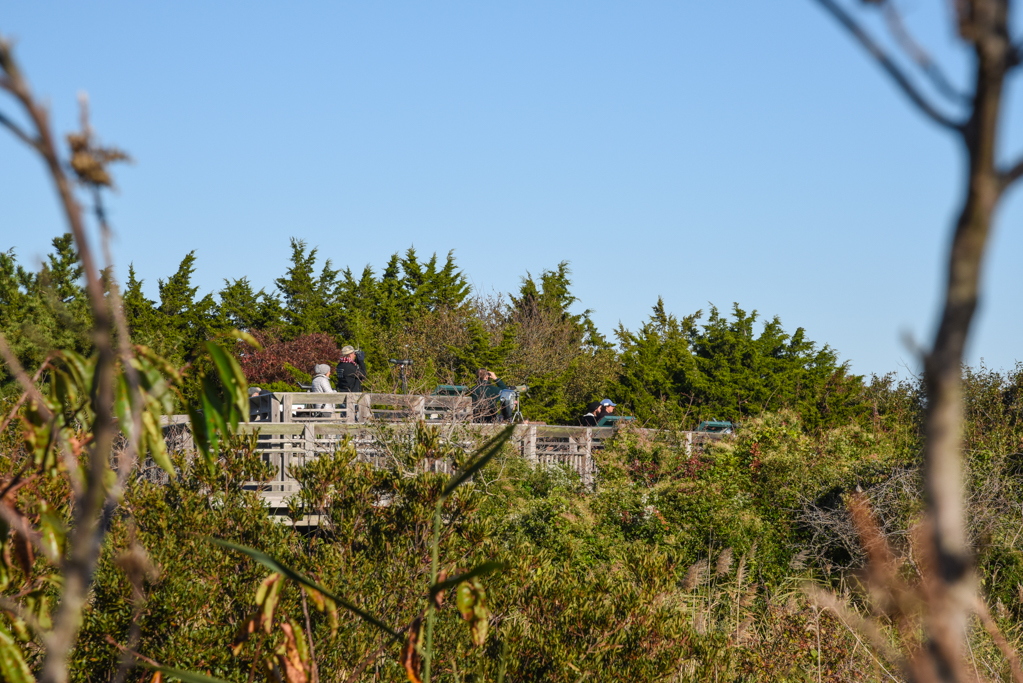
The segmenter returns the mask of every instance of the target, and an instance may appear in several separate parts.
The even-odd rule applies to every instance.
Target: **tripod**
[[[409,359],[389,359],[389,363],[398,367],[402,389],[402,393],[408,395],[406,367],[412,365],[413,361]]]

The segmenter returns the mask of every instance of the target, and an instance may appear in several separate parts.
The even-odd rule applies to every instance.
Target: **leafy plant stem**
[[[430,683],[433,645],[433,634],[435,619],[435,612],[434,601],[431,600],[428,608],[427,625],[425,640],[425,648],[423,678],[424,683]],[[443,496],[438,502],[435,509],[434,524],[431,553],[431,585],[436,583],[438,574],[439,556],[439,542],[441,522],[441,510],[443,502]]]
[[[301,598],[308,642],[310,663],[312,683],[319,683],[318,669],[310,617],[307,603],[305,587],[300,586]]]

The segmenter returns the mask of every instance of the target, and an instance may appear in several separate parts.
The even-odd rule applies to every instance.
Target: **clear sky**
[[[931,334],[963,168],[956,142],[916,112],[861,50],[810,0],[737,0],[658,2],[230,2],[46,2],[5,0],[0,6],[0,33],[17,39],[18,54],[36,92],[50,100],[58,131],[76,127],[76,92],[90,93],[94,125],[104,141],[126,148],[138,161],[117,174],[120,191],[111,201],[118,273],[133,262],[151,297],[190,249],[198,254],[196,281],[205,293],[241,275],[266,288],[287,268],[289,237],[303,238],[337,266],[381,268],[390,254],[413,245],[422,254],[452,250],[478,290],[514,291],[521,277],[570,260],[576,294],[602,331],[639,327],[660,295],[677,316],[737,302],[833,346],[860,373],[916,370],[906,335],[924,344]],[[1002,204],[987,264],[984,297],[969,360],[1008,369],[1022,356],[1021,191]],[[41,165],[0,130],[0,250],[14,248],[21,262],[38,262],[63,226]],[[955,47],[942,1],[906,2],[908,24],[948,65],[953,78],[965,83],[969,63]],[[1022,98],[1014,90],[1006,116],[1005,149],[1023,151]]]

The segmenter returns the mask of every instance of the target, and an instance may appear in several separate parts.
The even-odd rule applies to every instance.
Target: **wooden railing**
[[[472,400],[467,396],[427,396],[363,393],[275,393],[254,397],[251,402],[251,421],[239,425],[240,434],[257,434],[261,454],[274,471],[273,479],[258,488],[266,504],[273,509],[284,508],[286,499],[298,492],[299,486],[290,473],[290,467],[304,464],[325,453],[333,453],[343,438],[350,438],[360,461],[372,463],[375,467],[391,467],[395,465],[389,450],[388,439],[409,437],[417,421],[443,426],[449,439],[480,442],[506,425],[472,422]],[[534,466],[564,466],[578,473],[584,485],[592,486],[596,472],[593,457],[615,433],[613,427],[582,427],[521,424],[515,426],[512,441],[519,454]],[[176,448],[192,449],[185,416],[173,416],[164,420],[169,438],[174,434]],[[683,434],[683,446],[690,454],[694,445],[720,436],[688,432]],[[453,470],[450,461],[432,460],[421,465],[425,470],[450,474]]]
[[[467,396],[446,396],[367,393],[308,393],[276,392],[250,397],[250,417],[255,421],[264,421],[290,423],[295,422],[325,422],[354,424],[371,420],[402,421],[412,419],[432,422],[469,421],[472,411],[472,399]]]

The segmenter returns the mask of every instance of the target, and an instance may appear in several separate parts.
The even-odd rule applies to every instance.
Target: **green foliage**
[[[406,439],[397,433],[379,442],[394,451],[395,469],[378,469],[359,461],[352,441],[339,441],[336,450],[293,470],[301,489],[291,504],[292,527],[270,518],[247,483],[270,475],[250,440],[228,436],[210,466],[175,453],[172,464],[178,478],[160,486],[140,476],[126,489],[122,514],[114,515],[74,663],[77,680],[110,676],[120,656],[104,636],[125,642],[137,612],[141,653],[165,664],[229,680],[262,679],[266,658],[283,668],[293,652],[300,666],[309,666],[314,643],[321,680],[346,675],[381,645],[377,628],[343,608],[337,597],[371,613],[395,631],[411,626],[431,593],[446,598],[436,615],[432,677],[441,682],[474,675],[495,679],[505,645],[510,680],[662,680],[676,674],[684,680],[789,680],[808,674],[837,682],[871,669],[873,661],[839,622],[813,609],[800,596],[793,579],[811,535],[798,511],[860,487],[867,491],[914,463],[915,450],[901,448],[901,431],[887,428],[883,410],[874,425],[807,432],[793,411],[750,419],[736,436],[689,453],[679,432],[624,431],[600,457],[598,486],[589,492],[570,469],[531,467],[515,454],[491,449],[493,460],[476,469],[471,457],[441,439],[437,426],[416,426]],[[971,480],[978,491],[998,477],[1005,500],[1019,500],[1009,457],[999,460],[995,450],[1018,439],[1013,424],[1017,375],[970,371],[967,383]],[[1023,562],[1012,543],[1013,518],[990,528],[980,569],[990,600],[1008,615]],[[278,563],[269,569],[289,577],[283,567],[304,577],[312,630],[306,634],[300,582],[278,580],[262,566],[204,542],[206,533],[254,549]],[[145,580],[142,608],[124,568],[134,548],[142,548],[160,573]],[[385,680],[405,680],[405,668],[395,643],[373,665]],[[473,480],[462,482],[427,471],[435,458],[453,458]],[[494,616],[485,632],[475,611],[482,604]],[[452,579],[431,578],[435,537],[439,568]],[[998,410],[1005,423],[982,425],[983,415]],[[472,568],[490,571],[502,565],[501,573],[466,578]]]
[[[249,331],[282,347],[262,354],[265,362],[241,359],[251,382],[298,384],[311,369],[308,361],[336,364],[337,358],[303,352],[298,363],[284,347],[302,340],[328,338],[330,348],[351,344],[366,351],[369,391],[394,392],[402,383],[387,359],[404,357],[414,361],[406,377],[411,391],[428,394],[437,384],[473,384],[479,367],[491,369],[510,385],[529,385],[521,407],[526,418],[554,424],[576,424],[590,401],[610,396],[621,403],[621,408],[653,426],[683,421],[690,427],[703,418],[739,420],[784,408],[798,412],[805,429],[823,429],[869,418],[873,404],[895,396],[892,378],[876,378],[872,389],[840,363],[833,349],[810,342],[802,328],[787,334],[776,317],[759,328],[759,315],[734,306],[731,318],[714,309],[701,325],[701,312],[678,319],[659,300],[651,317],[638,331],[617,330],[618,351],[595,329],[588,310],[578,312],[567,261],[534,277],[527,273],[514,295],[470,298],[471,287],[451,254],[422,261],[414,249],[392,255],[378,275],[367,265],[357,277],[349,267],[341,271],[302,240],[291,239],[291,261],[285,275],[275,280],[276,292],[254,291],[249,279],[225,280],[221,291],[202,295],[193,283],[197,253],[187,252],[174,275],[158,281],[159,301],[148,300],[135,270],[130,267],[123,300],[133,342],[145,345],[177,366],[206,363],[205,342],[222,341],[232,327]],[[10,253],[0,255],[0,329],[28,367],[37,367],[52,348],[89,351],[89,316],[69,235],[54,241],[55,252],[37,275],[22,268]],[[199,366],[186,381],[182,396],[196,400],[201,392],[197,378],[207,369]],[[304,376],[300,380],[284,370],[286,360]]]
[[[92,319],[89,304],[81,285],[81,271],[70,233],[52,240],[54,252],[49,255],[37,273],[28,270],[18,263],[13,252],[0,252],[0,330],[23,366],[32,369],[38,368],[52,351],[64,349],[87,354],[93,349],[90,334]],[[5,366],[0,366],[0,393],[8,393],[15,390],[12,378]]]
[[[226,324],[234,328],[249,331],[273,329],[282,326],[284,310],[277,295],[267,293],[262,289],[255,293],[247,277],[231,281],[224,279],[224,288],[219,292],[220,304],[220,313]]]
[[[336,327],[332,318],[332,310],[337,294],[339,271],[333,269],[329,259],[325,262],[318,278],[313,273],[316,261],[317,249],[308,250],[305,241],[291,238],[291,264],[285,276],[277,279],[275,283],[282,296],[284,311],[284,318],[289,336],[329,331]]]
[[[705,419],[737,420],[784,408],[797,411],[807,428],[835,427],[866,413],[862,398],[862,377],[849,375],[847,364],[838,364],[837,354],[828,346],[818,349],[799,327],[793,335],[785,332],[777,316],[765,324],[759,335],[754,334],[758,312],[748,314],[735,304],[731,321],[712,307],[706,324],[698,325],[702,311],[680,320],[665,311],[663,301],[659,300],[649,321],[635,334],[621,327],[616,333],[622,346],[623,373],[618,397],[645,419],[657,415],[661,404],[668,402],[676,415],[684,415],[690,423]]]

